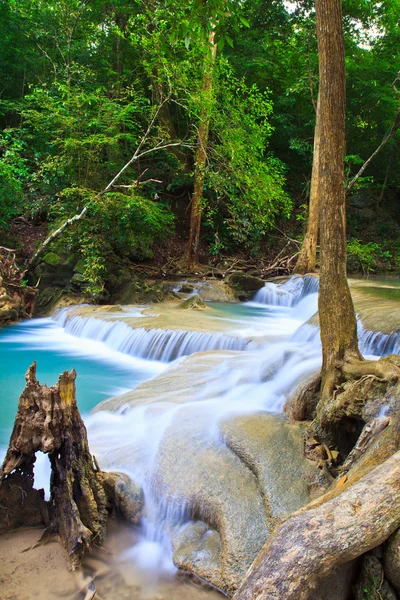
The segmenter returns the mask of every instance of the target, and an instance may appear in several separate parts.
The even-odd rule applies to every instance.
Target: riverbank
[[[223,600],[223,595],[197,580],[183,574],[177,578],[173,572],[170,577],[156,578],[153,572],[146,573],[136,570],[129,556],[129,551],[135,538],[135,530],[124,523],[110,519],[108,526],[107,537],[103,548],[96,551],[84,561],[82,571],[70,572],[67,557],[57,540],[34,548],[43,530],[39,528],[21,528],[0,536],[0,600],[54,600],[59,598],[78,599],[86,597],[86,584],[94,577],[97,593],[96,597],[106,600]]]

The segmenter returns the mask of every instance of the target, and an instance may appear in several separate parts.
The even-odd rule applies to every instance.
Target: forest
[[[229,256],[272,264],[288,241],[295,240],[283,251],[293,269],[306,228],[311,187],[314,130],[318,91],[318,59],[313,3],[188,1],[115,1],[15,2],[1,1],[2,45],[0,64],[3,85],[0,102],[1,134],[1,226],[3,246],[22,249],[22,260],[30,259],[42,240],[85,209],[85,217],[67,229],[48,249],[57,253],[57,245],[83,258],[82,281],[93,298],[100,297],[107,285],[107,259],[141,263],[158,258],[158,266],[168,270],[168,261],[184,273],[198,263],[217,265]],[[347,81],[345,173],[348,191],[347,242],[349,270],[355,272],[398,271],[400,235],[398,214],[399,90],[397,77],[399,56],[398,5],[395,0],[385,3],[345,1],[343,7]],[[34,226],[24,232],[25,221]]]
[[[0,0],[1,47],[0,146],[0,457],[0,598],[4,600],[65,597],[87,600],[279,600],[395,600],[400,598],[400,181],[400,3],[357,0],[51,0]]]

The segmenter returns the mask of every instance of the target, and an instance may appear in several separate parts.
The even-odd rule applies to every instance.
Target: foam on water
[[[321,365],[321,350],[318,327],[308,324],[308,319],[317,311],[318,281],[315,277],[294,277],[282,284],[268,284],[256,294],[254,301],[245,305],[245,309],[256,313],[254,319],[235,314],[224,317],[232,323],[232,335],[165,330],[132,329],[124,323],[69,315],[67,309],[55,316],[57,332],[56,340],[47,332],[48,320],[38,320],[32,330],[23,335],[32,336],[31,343],[38,339],[44,340],[48,347],[64,344],[74,353],[97,352],[108,360],[142,361],[144,369],[148,364],[143,358],[157,359],[160,370],[166,368],[166,362],[198,351],[216,349],[250,350],[231,358],[209,373],[201,390],[196,392],[189,387],[187,401],[181,404],[154,399],[153,403],[121,408],[118,412],[99,411],[86,418],[90,447],[102,467],[127,473],[143,490],[145,501],[145,513],[141,523],[139,541],[125,554],[124,559],[132,560],[140,570],[155,574],[171,575],[174,571],[169,533],[171,526],[187,523],[192,517],[191,508],[185,499],[164,496],[156,482],[160,447],[169,431],[174,427],[187,434],[189,443],[192,435],[205,447],[224,445],[218,424],[229,416],[259,412],[281,413],[285,403],[301,378],[318,371]],[[399,339],[393,334],[386,338],[363,330],[358,324],[362,349],[388,353],[398,347]],[[259,345],[250,344],[245,337],[260,337]]]
[[[230,416],[265,411],[280,414],[288,397],[296,386],[300,378],[318,371],[321,365],[321,353],[318,343],[299,343],[288,338],[295,329],[316,310],[316,294],[301,296],[300,289],[298,301],[283,311],[279,305],[263,317],[257,316],[257,327],[280,330],[283,324],[288,339],[278,343],[266,343],[256,351],[243,353],[243,360],[238,356],[223,363],[210,375],[208,383],[196,394],[189,388],[187,401],[182,404],[162,402],[122,409],[117,413],[99,411],[89,417],[87,423],[90,446],[101,464],[125,472],[143,488],[145,500],[145,516],[141,524],[141,543],[130,551],[130,558],[142,567],[164,569],[169,573],[172,568],[172,555],[168,531],[173,525],[185,523],[192,518],[188,504],[180,498],[162,498],[157,484],[158,453],[162,441],[170,428],[176,426],[185,427],[188,422],[195,429],[187,435],[195,435],[204,447],[223,444],[217,423]],[[239,324],[233,317],[232,322]]]
[[[98,318],[75,316],[68,317],[68,312],[64,312],[54,317],[56,321],[62,323],[65,331],[74,337],[102,342],[110,349],[131,356],[155,361],[170,362],[180,357],[203,351],[216,350],[244,350],[250,348],[251,343],[246,340],[220,333],[205,333],[194,331],[159,329],[130,328],[125,322],[117,321],[105,321]]]

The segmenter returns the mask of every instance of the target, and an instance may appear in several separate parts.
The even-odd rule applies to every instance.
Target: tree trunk
[[[203,194],[208,141],[211,106],[213,90],[212,77],[216,57],[217,47],[214,41],[215,34],[212,30],[209,37],[210,48],[205,62],[205,66],[203,84],[203,94],[202,101],[203,105],[200,116],[200,120],[197,139],[197,148],[195,158],[194,192],[192,198],[188,256],[188,268],[191,269],[198,263]]]
[[[321,580],[329,575],[335,565],[341,565],[352,560],[384,542],[400,526],[400,451],[352,485],[348,483],[327,494],[327,502],[324,497],[293,514],[274,531],[249,570],[241,586],[233,600],[306,600]]]
[[[19,505],[10,506],[6,490],[22,483],[29,488],[30,499],[33,507],[27,507],[36,515],[43,510],[33,488],[33,467],[37,450],[48,454],[51,463],[50,502],[46,508],[50,511],[49,532],[57,533],[70,558],[72,567],[76,567],[80,564],[84,551],[93,544],[100,545],[104,537],[107,517],[106,505],[107,501],[101,480],[97,475],[89,449],[85,427],[79,413],[75,397],[75,371],[65,372],[61,375],[57,384],[49,388],[45,385],[40,385],[36,378],[36,364],[35,361],[26,373],[26,387],[19,400],[18,410],[7,453],[0,474],[0,494],[3,510],[6,502],[6,508],[1,516],[0,529],[4,529],[7,524],[7,512],[13,515],[13,522],[24,522],[26,507],[26,496],[20,493]]]
[[[320,139],[321,135],[320,126],[320,117],[319,98],[317,104],[314,140],[314,145],[310,197],[307,230],[297,261],[294,271],[294,273],[305,275],[303,274],[314,272],[316,268],[316,259],[319,226],[320,196],[319,185],[319,171]]]
[[[345,129],[345,65],[341,5],[340,0],[316,0],[316,14],[320,80],[319,97],[320,127],[319,189],[320,197],[320,227],[321,263],[319,301],[319,316],[323,358],[321,398],[316,412],[324,426],[324,402],[330,398],[341,374],[338,365],[348,358],[361,358],[358,349],[355,313],[346,275],[346,229],[344,173]]]

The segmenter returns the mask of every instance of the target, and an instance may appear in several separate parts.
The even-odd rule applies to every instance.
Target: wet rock
[[[63,294],[63,291],[60,287],[51,286],[43,289],[39,291],[36,302],[35,307],[35,315],[46,315],[50,314],[52,310],[60,300]]]
[[[146,382],[131,392],[105,402],[99,408],[115,410],[124,405],[136,406],[145,403],[148,411],[153,411],[156,417],[176,406],[158,447],[153,474],[150,484],[154,494],[164,500],[169,514],[178,514],[188,523],[184,528],[172,527],[171,533],[175,564],[182,569],[190,571],[229,594],[233,594],[276,523],[293,511],[307,503],[318,493],[323,492],[327,485],[321,470],[304,458],[303,451],[304,425],[290,424],[285,420],[263,412],[255,414],[226,417],[214,426],[215,418],[210,419],[209,409],[199,391],[203,389],[205,375],[214,392],[221,378],[210,367],[219,363],[226,354],[217,352],[195,354],[152,381]],[[107,453],[105,467],[109,469],[128,469],[136,449],[123,445],[117,450]],[[231,353],[232,361],[242,361],[244,357]]]
[[[358,572],[358,559],[344,564],[335,566],[332,573],[318,584],[315,591],[309,596],[308,600],[319,600],[323,599],[330,600],[349,600],[352,596],[352,588],[357,578]]]
[[[397,530],[389,539],[384,548],[383,561],[385,574],[390,582],[400,595],[400,530]]]
[[[143,513],[144,503],[143,493],[140,487],[130,478],[125,473],[111,472],[101,472],[97,474],[101,480],[105,490],[108,502],[122,513],[123,517],[133,524],[138,524]]]
[[[185,294],[189,294],[193,292],[194,291],[194,287],[191,285],[187,284],[183,284],[179,290],[180,293]]]
[[[207,307],[206,303],[200,298],[202,297],[195,295],[197,296],[192,296],[181,303],[179,304],[179,308],[183,309],[202,310],[206,309]]]
[[[319,373],[317,373],[302,379],[296,388],[294,392],[286,402],[284,408],[284,413],[292,420],[297,421],[312,420],[315,415],[316,407],[320,397],[321,377]]]
[[[244,299],[248,299],[252,297],[256,291],[264,287],[265,283],[262,279],[239,271],[236,271],[230,275],[227,281],[237,296],[240,300]]]
[[[377,557],[369,554],[363,556],[361,573],[356,584],[353,589],[355,600],[397,600],[397,596],[392,587],[385,578],[381,562]]]
[[[205,523],[201,521],[190,522],[180,527],[178,527],[172,532],[173,554],[174,563],[178,565],[184,570],[194,572],[203,579],[216,581],[221,580],[222,570],[222,564],[221,560],[222,550],[221,538],[217,531],[212,529]]]

